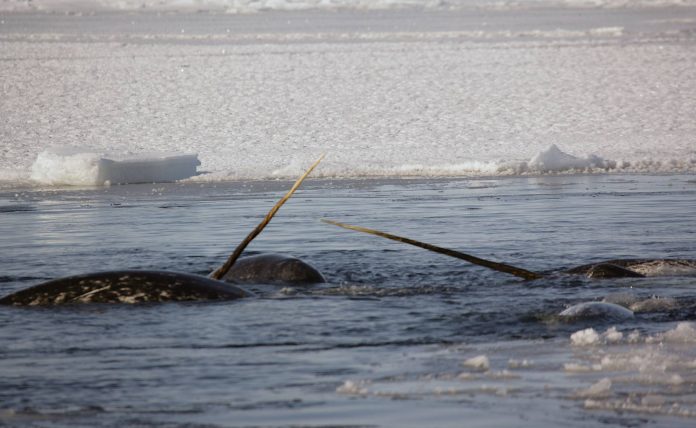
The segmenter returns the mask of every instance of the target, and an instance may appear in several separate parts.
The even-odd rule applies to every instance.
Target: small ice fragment
[[[585,365],[574,363],[565,363],[564,366],[564,370],[567,372],[580,373],[589,372],[593,370],[593,368]]]
[[[505,370],[488,372],[487,374],[490,379],[496,379],[505,380],[514,379],[518,379],[521,377],[518,375],[513,373],[506,369],[503,369]]]
[[[470,368],[481,371],[487,371],[490,367],[490,363],[488,357],[484,355],[480,355],[475,357],[468,359],[464,361],[463,365]]]
[[[691,343],[696,342],[696,328],[694,328],[694,324],[689,322],[680,322],[675,328],[664,333],[663,338],[665,341],[672,342],[676,342]]]
[[[616,343],[622,340],[623,338],[623,333],[617,330],[616,327],[609,327],[602,335],[603,339],[608,343]]]
[[[589,398],[593,398],[606,397],[610,395],[612,383],[609,378],[603,378],[597,382],[586,389],[579,391],[577,394],[578,397]]]
[[[297,289],[293,287],[282,287],[278,292],[279,295],[288,295],[288,296],[297,294]]]
[[[588,156],[585,158],[579,158],[566,153],[562,151],[553,143],[548,149],[540,152],[530,159],[527,164],[528,169],[533,171],[548,172],[558,172],[572,170],[583,170],[591,168],[610,168],[615,166],[615,162],[606,161],[600,157],[593,155]]]
[[[457,379],[465,381],[472,380],[476,378],[476,376],[470,373],[466,372],[461,372],[457,377]]]
[[[640,339],[640,333],[638,330],[634,330],[628,335],[627,339],[629,343],[637,343]]]
[[[599,336],[596,331],[592,328],[586,328],[588,329],[581,330],[574,333],[570,336],[571,344],[575,346],[588,346],[597,345],[599,342]]]
[[[520,360],[513,359],[509,359],[508,364],[508,368],[512,369],[519,368],[525,368],[533,366],[533,362],[526,359]]]
[[[336,392],[341,394],[356,395],[366,395],[368,392],[367,388],[364,388],[364,381],[357,381],[347,380],[340,386],[336,390]]]

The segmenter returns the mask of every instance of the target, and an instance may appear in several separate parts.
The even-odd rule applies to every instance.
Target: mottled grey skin
[[[599,263],[577,267],[567,271],[565,273],[586,275],[588,278],[599,279],[617,278],[636,277],[644,277],[645,275],[612,263]]]
[[[0,304],[17,306],[52,305],[74,303],[134,303],[201,300],[232,300],[251,295],[252,294],[236,286],[197,275],[164,271],[150,271],[125,270],[93,273],[62,278],[45,282],[11,294],[0,299]]]
[[[696,269],[696,260],[688,259],[615,259],[597,263],[589,264],[576,267],[565,271],[564,273],[585,275],[590,278],[615,278],[638,277],[644,277],[646,276],[634,270],[637,266],[659,263],[667,264],[673,267],[683,267]]]
[[[272,284],[302,286],[327,282],[316,268],[301,260],[293,257],[276,254],[261,254],[238,259],[223,279],[229,282],[239,284]]]

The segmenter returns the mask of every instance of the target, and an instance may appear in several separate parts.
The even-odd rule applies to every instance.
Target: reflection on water
[[[601,281],[556,274],[531,283],[425,251],[320,223],[322,217],[384,230],[544,273],[610,258],[696,258],[696,187],[689,176],[551,176],[530,178],[459,180],[413,180],[309,181],[283,209],[248,251],[289,253],[307,260],[323,271],[330,283],[309,289],[254,287],[261,297],[232,302],[114,306],[92,305],[26,309],[0,307],[0,423],[12,426],[117,426],[130,425],[295,426],[460,426],[462,416],[473,426],[527,423],[536,426],[655,423],[664,426],[690,426],[696,417],[696,383],[695,272]],[[206,274],[214,269],[259,220],[290,184],[283,182],[147,185],[56,191],[26,190],[0,194],[1,295],[58,276],[107,269],[167,269]],[[601,300],[627,305],[636,315],[627,320],[585,319],[567,321],[556,314],[579,302]]]

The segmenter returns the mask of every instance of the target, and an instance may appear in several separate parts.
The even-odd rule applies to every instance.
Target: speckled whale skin
[[[79,303],[131,303],[209,300],[231,300],[249,296],[249,292],[233,285],[192,274],[164,271],[149,271],[125,270],[92,273],[56,279],[10,294],[0,299],[0,304],[20,306],[43,306]]]

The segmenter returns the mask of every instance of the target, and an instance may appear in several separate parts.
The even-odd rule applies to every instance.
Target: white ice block
[[[139,183],[170,182],[191,177],[197,174],[196,168],[200,165],[197,154],[179,153],[140,153],[110,154],[82,148],[69,148],[61,147],[47,149],[40,153],[32,166],[31,178],[39,183],[51,185],[100,185]]]

